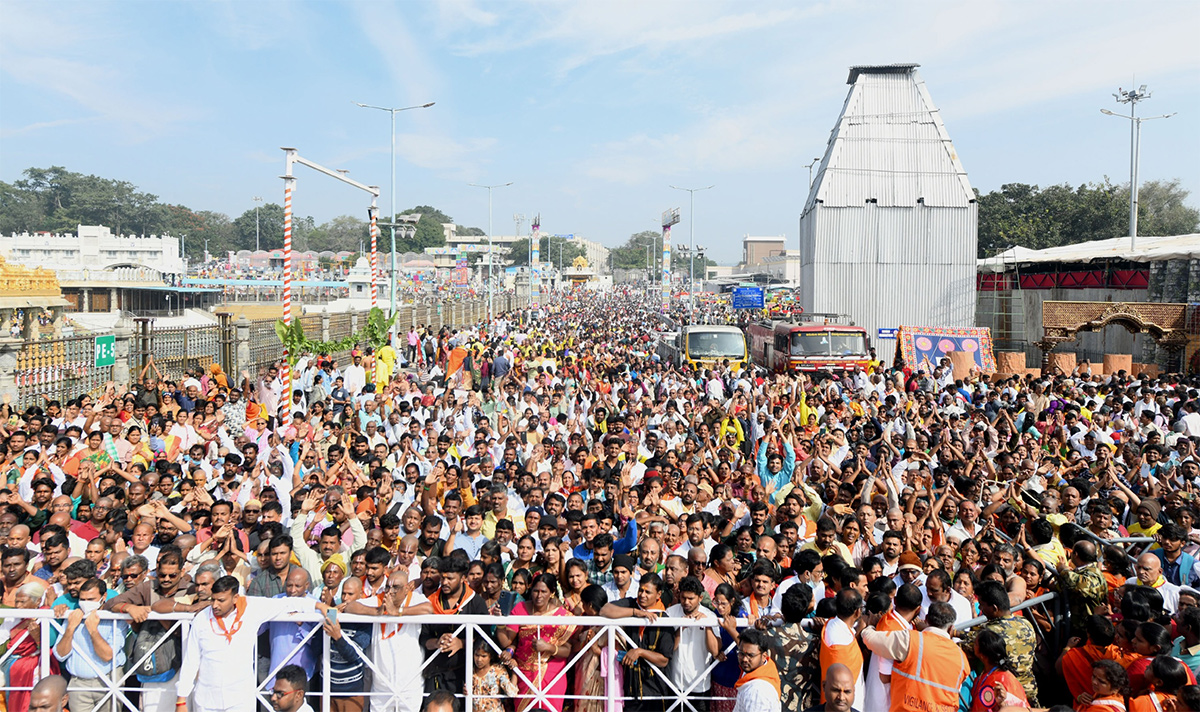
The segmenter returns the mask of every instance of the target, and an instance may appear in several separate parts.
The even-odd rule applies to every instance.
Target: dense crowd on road
[[[400,329],[392,345],[355,350],[347,363],[315,353],[256,373],[228,374],[216,366],[171,380],[150,361],[135,380],[71,402],[0,408],[5,485],[0,494],[0,590],[5,609],[49,610],[56,619],[2,616],[6,709],[24,712],[46,672],[67,677],[70,709],[254,710],[260,683],[275,709],[298,712],[328,685],[334,711],[447,709],[472,690],[474,710],[611,710],[671,710],[681,692],[699,712],[871,711],[982,712],[1061,705],[1085,712],[1200,709],[1200,532],[1196,493],[1200,487],[1200,398],[1194,378],[1077,372],[1001,379],[954,373],[948,361],[927,372],[877,359],[865,370],[834,374],[776,374],[737,362],[678,367],[655,356],[658,307],[619,290],[554,296],[540,311],[505,314],[470,329]],[[468,635],[452,615],[506,617]],[[596,635],[601,617],[621,622],[621,636]],[[105,693],[111,680],[124,677],[124,701]],[[324,640],[329,639],[329,679],[322,680]],[[186,637],[172,621],[190,620]]]

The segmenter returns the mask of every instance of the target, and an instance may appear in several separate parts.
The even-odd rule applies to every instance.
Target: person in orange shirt
[[[865,699],[865,691],[862,674],[864,660],[857,638],[857,625],[860,621],[863,602],[861,594],[853,588],[847,588],[838,592],[835,600],[836,616],[826,623],[821,634],[819,663],[821,672],[822,702],[824,702],[824,682],[830,667],[836,664],[845,665],[853,675],[855,682],[855,700]]]
[[[1085,693],[1078,698],[1075,707],[1076,712],[1126,712],[1125,699],[1128,692],[1128,677],[1123,667],[1114,660],[1102,659],[1093,662],[1091,685],[1093,691],[1090,695]]]
[[[1056,669],[1064,677],[1073,700],[1078,700],[1081,695],[1092,695],[1093,663],[1100,659],[1118,660],[1124,656],[1115,643],[1116,629],[1112,622],[1106,616],[1094,615],[1087,620],[1087,640],[1072,638],[1056,663]]]
[[[1146,694],[1130,699],[1129,712],[1170,712],[1178,709],[1178,692],[1189,683],[1188,670],[1184,663],[1176,658],[1164,654],[1157,656],[1146,670],[1144,675],[1150,689]]]

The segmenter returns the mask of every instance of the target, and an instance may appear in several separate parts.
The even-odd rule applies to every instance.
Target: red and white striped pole
[[[373,309],[378,307],[378,280],[379,274],[377,244],[378,237],[377,214],[377,209],[373,204],[370,210],[370,228],[371,250],[370,265],[371,263],[371,306]]]
[[[291,310],[292,306],[291,293],[292,265],[292,233],[293,229],[292,212],[292,196],[295,179],[290,174],[290,160],[288,174],[284,176],[285,184],[285,190],[283,210],[284,231],[283,262],[284,269],[283,278],[283,320],[286,325],[290,325],[292,320]],[[286,396],[290,401],[291,395],[291,374],[288,351],[285,344],[283,351],[282,380],[287,385]]]

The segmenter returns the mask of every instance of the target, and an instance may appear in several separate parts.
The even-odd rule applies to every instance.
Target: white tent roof
[[[1039,250],[1033,250],[1021,247],[1014,247],[994,257],[977,260],[979,272],[1001,273],[1015,265],[1025,265],[1056,262],[1086,262],[1110,259],[1138,262],[1147,262],[1200,257],[1200,234],[1163,237],[1138,237],[1136,249],[1131,249],[1129,236],[1081,243]]]

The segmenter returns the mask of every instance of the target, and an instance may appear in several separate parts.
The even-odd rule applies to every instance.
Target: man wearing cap
[[[917,553],[910,550],[901,553],[897,559],[894,581],[897,587],[910,583],[919,586],[923,585],[925,581],[921,558]]]
[[[602,586],[610,601],[631,597],[630,592],[636,592],[640,578],[635,558],[628,554],[620,554],[613,557],[611,571],[613,578]]]

